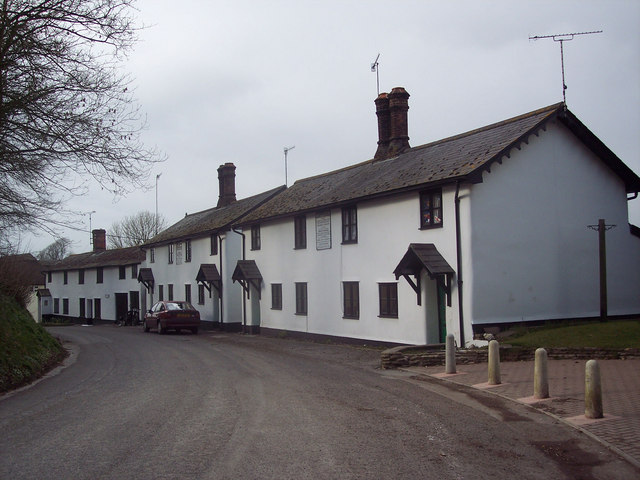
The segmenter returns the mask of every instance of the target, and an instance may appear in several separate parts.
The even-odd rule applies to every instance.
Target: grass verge
[[[564,347],[571,348],[588,347],[617,349],[634,348],[640,348],[640,319],[636,320],[622,320],[603,322],[594,322],[576,325],[560,324],[556,326],[534,327],[529,328],[525,327],[516,331],[514,335],[504,339],[502,342],[517,346],[536,348],[540,347],[547,348],[559,348]]]
[[[15,300],[0,294],[0,358],[0,393],[19,387],[32,381],[44,374],[66,357],[67,353],[58,340],[53,337],[39,324],[34,321],[26,310],[18,305]]]

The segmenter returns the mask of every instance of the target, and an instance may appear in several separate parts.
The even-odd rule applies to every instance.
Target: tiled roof
[[[139,246],[124,248],[114,249],[70,255],[61,261],[51,263],[46,269],[48,271],[56,271],[113,266],[121,266],[141,263],[145,258],[145,254]]]
[[[237,221],[248,212],[260,205],[281,191],[286,187],[281,186],[254,196],[239,200],[226,206],[212,208],[199,212],[187,215],[182,219],[157,235],[147,242],[144,246],[149,246],[214,232],[220,230],[228,229],[232,223]]]
[[[462,179],[469,181],[480,181],[482,172],[490,167],[493,162],[508,156],[511,149],[518,147],[545,125],[548,120],[557,116],[577,135],[586,131],[592,136],[584,140],[597,153],[620,175],[630,179],[631,188],[640,188],[640,179],[630,170],[571,114],[559,103],[495,124],[408,150],[396,157],[384,160],[371,160],[328,173],[300,180],[282,193],[244,217],[238,223],[244,225],[268,219],[345,204],[362,199],[376,197]]]
[[[9,271],[19,273],[21,280],[29,282],[32,285],[43,285],[46,283],[44,274],[42,272],[46,269],[32,254],[26,253],[28,254],[20,254],[0,257],[0,268]]]
[[[402,275],[417,275],[424,267],[431,277],[444,274],[451,274],[455,273],[453,269],[438,251],[434,244],[425,244],[411,243],[407,251],[394,271],[397,279]]]

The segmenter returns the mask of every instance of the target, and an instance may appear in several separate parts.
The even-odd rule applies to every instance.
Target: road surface
[[[483,479],[487,478],[552,479],[617,479],[640,478],[637,470],[588,437],[535,410],[480,391],[458,387],[396,371],[378,370],[379,351],[349,346],[320,344],[283,339],[203,332],[198,335],[143,333],[138,327],[86,326],[50,328],[74,352],[69,366],[29,388],[0,397],[0,479],[395,479]]]

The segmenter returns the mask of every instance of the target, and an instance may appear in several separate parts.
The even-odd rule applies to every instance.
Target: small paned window
[[[170,301],[174,300],[173,293],[173,284],[168,284],[168,300]]]
[[[379,316],[383,317],[398,318],[398,306],[397,283],[379,283]]]
[[[185,301],[191,303],[191,286],[190,284],[186,284],[185,287]]]
[[[85,273],[83,269],[79,269],[81,270],[78,270],[78,284],[84,284],[84,273]]]
[[[119,279],[126,279],[126,266],[120,266],[119,269]]]
[[[420,195],[420,228],[423,229],[442,227],[443,218],[442,213],[442,193],[440,189],[423,192]]]
[[[97,267],[96,272],[96,283],[100,284],[103,283],[103,267]]]
[[[47,282],[50,283],[52,282],[52,272],[47,272]]]
[[[63,315],[68,315],[69,313],[69,299],[67,298],[63,298]]]
[[[307,315],[308,311],[307,298],[307,283],[295,283],[296,297],[296,312],[295,310],[296,315]]]
[[[154,263],[155,261],[155,249],[153,246],[150,250],[150,263]]]
[[[354,206],[344,207],[342,210],[342,244],[357,243],[358,239],[357,222],[357,209],[355,205]]]
[[[307,249],[306,223],[306,215],[302,215],[294,218],[294,249]]]
[[[343,282],[344,313],[344,318],[359,319],[359,282]]]
[[[137,264],[133,264],[131,267],[131,278],[133,279],[137,279],[138,273],[138,266]]]
[[[185,243],[185,262],[191,262],[192,256],[192,251],[191,240],[186,240]]]
[[[158,285],[158,299],[159,301],[163,301],[164,299],[164,286],[162,285]]]
[[[174,244],[172,243],[171,242],[168,246],[168,262],[169,264],[173,264],[174,260]]]
[[[271,288],[272,304],[271,308],[275,310],[282,310],[282,284],[271,284]]]
[[[261,249],[260,226],[261,225],[252,225],[251,228],[251,250],[259,250]]]
[[[63,284],[65,284],[65,286],[68,282],[68,273],[69,272],[65,271],[63,273]]]
[[[210,239],[210,254],[211,256],[219,254],[218,253],[218,238],[216,234],[211,234]]]
[[[205,303],[205,288],[203,284],[198,284],[198,304],[200,305],[204,305]]]

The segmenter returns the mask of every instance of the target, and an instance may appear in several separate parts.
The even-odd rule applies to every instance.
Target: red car
[[[189,329],[196,335],[201,322],[199,312],[189,302],[183,301],[158,301],[145,315],[143,322],[143,328],[144,332],[148,332],[152,328],[156,328],[159,334],[164,334],[167,330],[172,329],[178,331],[182,329]]]

